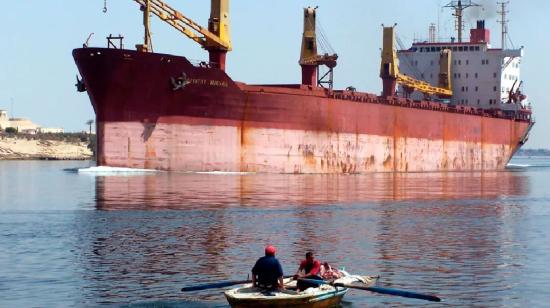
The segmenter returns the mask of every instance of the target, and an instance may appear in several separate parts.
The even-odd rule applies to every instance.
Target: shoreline
[[[91,145],[93,141],[85,136],[69,134],[61,135],[4,135],[0,136],[0,160],[92,160],[95,158]]]

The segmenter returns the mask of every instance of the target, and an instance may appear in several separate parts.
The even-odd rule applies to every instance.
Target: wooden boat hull
[[[291,291],[296,287],[296,280],[285,279],[285,290],[268,292],[258,289],[249,284],[223,292],[232,307],[305,307],[310,308],[333,307],[338,305],[349,289],[344,287],[336,287],[332,285],[326,284],[321,285],[317,288],[310,288],[302,292]],[[360,282],[367,286],[372,286],[377,281],[378,277],[372,276],[355,276],[347,274],[348,276],[335,281],[335,282],[346,283]]]
[[[276,295],[272,296],[264,296],[260,298],[240,298],[232,296],[230,293],[226,292],[225,295],[231,307],[299,307],[316,308],[333,307],[339,304],[348,290],[347,288],[336,288],[335,290],[323,292],[319,294],[309,294],[285,297]],[[274,292],[275,295],[278,292]]]

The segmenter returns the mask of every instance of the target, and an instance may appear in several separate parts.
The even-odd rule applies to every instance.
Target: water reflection
[[[268,207],[295,204],[301,205],[381,201],[424,200],[478,198],[491,198],[499,196],[514,196],[527,194],[528,178],[521,172],[485,172],[483,173],[382,173],[367,175],[223,175],[162,173],[157,175],[120,177],[116,176],[98,177],[96,183],[96,205],[98,209],[105,210],[130,209],[167,209],[218,208],[228,206],[257,206]]]
[[[274,243],[279,249],[278,255],[287,274],[294,272],[305,251],[312,249],[321,259],[360,273],[380,273],[384,284],[437,293],[445,297],[451,305],[496,306],[505,297],[503,293],[517,283],[517,270],[522,267],[523,254],[516,237],[524,208],[506,200],[529,193],[529,178],[520,172],[378,174],[350,176],[306,175],[246,175],[162,174],[143,176],[96,178],[96,208],[100,210],[82,220],[77,227],[82,240],[80,261],[84,269],[82,276],[88,283],[86,298],[99,299],[101,303],[116,303],[153,298],[157,300],[197,300],[218,305],[225,305],[219,290],[183,295],[178,293],[179,286],[244,278],[266,243]],[[359,306],[373,302],[386,305],[417,306],[425,303],[352,292],[346,298]],[[482,297],[484,301],[471,300]]]

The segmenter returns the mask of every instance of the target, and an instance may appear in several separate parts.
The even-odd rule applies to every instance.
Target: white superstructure
[[[440,69],[439,62],[441,50],[448,49],[452,51],[451,76],[453,95],[450,101],[451,104],[472,106],[478,108],[488,109],[497,108],[507,110],[517,110],[521,104],[508,103],[511,94],[516,101],[525,103],[525,96],[518,92],[520,87],[520,67],[523,49],[501,49],[491,48],[489,30],[485,28],[484,21],[478,21],[477,28],[471,30],[471,37],[469,42],[416,42],[407,50],[398,50],[399,65],[402,73],[427,82],[438,87]],[[422,99],[421,93],[413,93],[411,98]],[[403,92],[401,86],[398,91]]]

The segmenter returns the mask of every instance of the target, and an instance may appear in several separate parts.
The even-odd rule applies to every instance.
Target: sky
[[[231,33],[234,50],[228,55],[227,72],[235,80],[250,83],[299,83],[301,78],[300,68],[298,64],[303,26],[302,9],[308,6],[319,6],[317,17],[332,47],[339,56],[338,65],[335,69],[335,88],[355,87],[360,91],[378,93],[382,90],[379,69],[381,38],[381,24],[391,25],[397,23],[397,34],[408,47],[414,38],[427,38],[430,22],[439,26],[440,37],[454,37],[454,22],[450,9],[441,9],[451,0],[395,0],[375,1],[353,0],[232,0],[231,5]],[[85,122],[95,116],[87,95],[76,91],[75,85],[77,70],[71,54],[72,50],[81,46],[90,33],[94,33],[90,40],[90,46],[106,47],[106,37],[110,34],[123,34],[126,48],[132,49],[143,40],[142,16],[137,4],[131,0],[107,0],[107,13],[103,13],[104,0],[20,0],[3,3],[3,16],[0,20],[0,109],[8,110],[11,116],[30,118],[33,122],[46,127],[63,127],[67,131],[87,130]],[[548,84],[550,42],[549,38],[550,20],[546,16],[550,9],[550,0],[511,0],[509,7],[509,36],[516,47],[525,46],[525,51],[521,71],[525,91],[533,105],[536,123],[526,148],[550,148],[550,104],[546,103],[543,94]],[[153,44],[155,52],[183,55],[190,59],[205,60],[208,55],[197,44],[154,17],[152,21]],[[492,44],[500,47],[500,28],[497,21],[495,0],[478,0],[485,5],[485,10],[471,10],[466,19],[466,38],[477,17],[487,17],[486,26],[492,30]],[[205,27],[209,16],[210,0],[165,0],[169,4]]]

